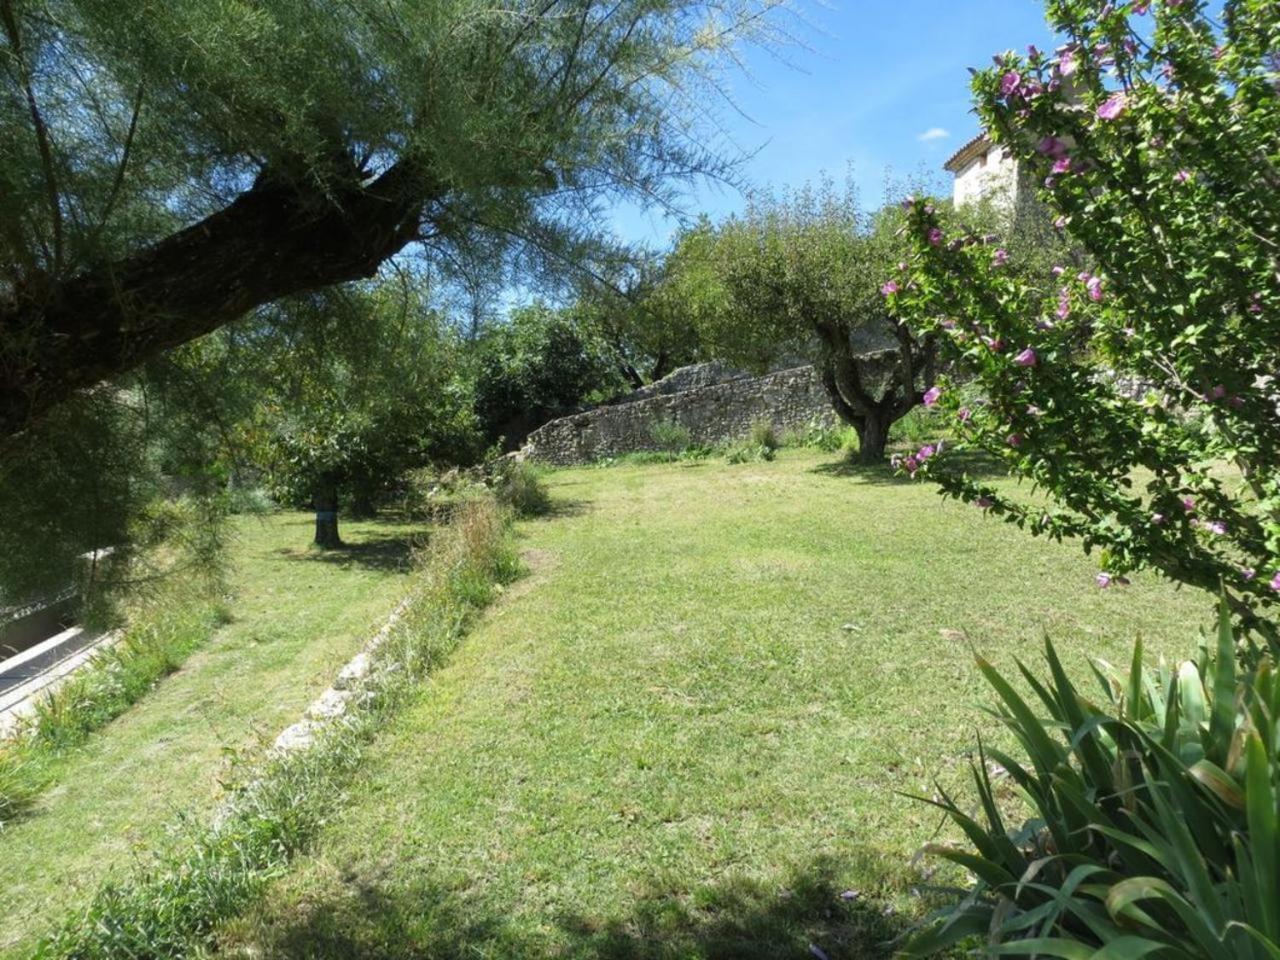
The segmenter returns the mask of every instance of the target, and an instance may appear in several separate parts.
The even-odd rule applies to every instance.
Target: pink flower
[[[1071,161],[1069,157],[1063,156],[1056,160],[1051,169],[1052,174],[1058,174],[1069,173],[1071,169]]]
[[[1019,90],[1021,83],[1021,75],[1015,71],[1008,71],[1001,78],[1000,90],[1002,95],[1006,97],[1016,94]]]
[[[935,447],[929,444],[925,444],[916,452],[916,458],[921,462],[926,461],[936,453]]]
[[[1004,266],[1008,261],[1009,257],[1007,251],[1003,248],[998,248],[993,255],[993,264],[996,266]]]
[[[1150,4],[1144,0],[1138,0],[1140,1],[1133,4],[1133,13],[1137,15],[1144,15],[1148,12]]]
[[[1151,519],[1151,523],[1156,526],[1163,526],[1166,521],[1166,516],[1162,513],[1157,512],[1152,514]]]
[[[975,505],[982,509],[987,509],[993,505],[992,499],[984,495],[978,497],[973,501]],[[1274,589],[1280,590],[1280,576],[1279,572],[1273,584]]]
[[[929,243],[934,246],[940,245],[944,236],[943,231],[937,227],[933,227],[928,231],[927,238]]]
[[[1018,433],[1012,433],[1005,439],[1008,446],[1015,448],[1019,447],[1023,442],[1024,439],[1022,435]]]
[[[1060,157],[1066,153],[1067,147],[1065,142],[1053,136],[1045,136],[1037,145],[1037,151],[1045,155],[1055,157]]]
[[[1221,384],[1216,384],[1209,389],[1209,397],[1214,400],[1219,400],[1225,397],[1227,392],[1225,386]]]
[[[1096,277],[1090,277],[1086,282],[1086,289],[1091,300],[1095,302],[1100,302],[1103,298],[1102,283],[1100,279]]]
[[[1185,169],[1180,169],[1174,176],[1174,180],[1178,183],[1185,183],[1191,179],[1191,172]]]
[[[967,407],[961,407],[957,412],[958,419],[963,423],[968,423],[972,417],[972,411]]]
[[[1181,499],[1181,505],[1186,512],[1191,513],[1195,511],[1195,499],[1189,496]]]
[[[1274,591],[1280,592],[1280,572],[1277,572],[1270,583],[1271,589]]]
[[[1213,534],[1220,536],[1225,535],[1227,531],[1225,523],[1219,520],[1215,520],[1207,523],[1206,526]]]
[[[1068,222],[1068,218],[1065,216],[1058,216],[1053,223],[1053,227],[1057,230],[1064,230]]]
[[[919,467],[919,463],[914,456],[907,456],[903,462],[903,466],[906,471],[911,474],[915,473]]]
[[[1074,50],[1062,55],[1059,59],[1057,65],[1057,71],[1059,75],[1064,78],[1068,78],[1074,75],[1077,70],[1078,64]]]
[[[1095,580],[1099,588],[1105,589],[1111,587],[1113,582],[1113,579],[1111,575],[1105,572],[1099,572],[1096,576]]]
[[[1013,362],[1017,365],[1023,367],[1031,367],[1036,365],[1037,361],[1037,355],[1033,348],[1027,347],[1013,358]]]
[[[1055,277],[1059,277],[1065,272],[1065,268],[1059,265],[1055,265],[1051,270],[1051,274]]]
[[[903,209],[909,211],[913,208],[916,202],[916,198],[909,195],[903,199],[902,204]]]
[[[899,290],[899,285],[894,281],[891,280],[884,283],[880,288],[880,292],[887,297],[898,292]]]
[[[1060,320],[1065,320],[1069,317],[1071,310],[1069,293],[1065,288],[1060,292],[1058,306],[1056,313]]]
[[[1097,107],[1096,114],[1099,119],[1106,120],[1112,120],[1116,118],[1123,112],[1125,105],[1125,98],[1123,94],[1118,93],[1113,95]]]
[[[1240,569],[1241,577],[1246,581],[1252,581],[1256,576],[1256,571],[1252,568],[1245,567]]]
[[[935,404],[942,394],[941,388],[935,385],[925,392],[922,398],[923,403],[926,407],[930,407]]]

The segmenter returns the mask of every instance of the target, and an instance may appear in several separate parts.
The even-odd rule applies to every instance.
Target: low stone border
[[[377,633],[365,645],[339,672],[332,686],[323,691],[308,707],[303,718],[283,730],[274,741],[271,752],[277,756],[311,747],[324,727],[345,715],[352,700],[367,694],[366,685],[375,665],[374,654],[389,638],[393,630],[411,606],[413,597],[409,595],[400,602]]]

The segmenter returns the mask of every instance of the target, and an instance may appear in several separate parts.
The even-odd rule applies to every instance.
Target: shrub
[[[798,446],[816,449],[829,453],[834,453],[846,448],[856,448],[857,440],[856,432],[849,426],[834,426],[815,418],[803,428],[789,433],[784,439],[784,446]]]
[[[672,454],[679,454],[690,446],[692,442],[692,435],[689,429],[673,420],[657,420],[650,426],[650,436],[653,441],[662,451]]]
[[[726,459],[728,463],[735,464],[772,461],[776,455],[776,448],[769,446],[755,443],[750,440],[744,440],[730,445],[726,449]]]
[[[1023,500],[947,467],[947,456],[908,461],[954,495],[1039,535],[1076,538],[1099,553],[1104,585],[1147,565],[1178,581],[1216,592],[1223,583],[1239,624],[1280,644],[1275,618],[1280,592],[1280,420],[1275,372],[1280,366],[1280,276],[1274,268],[1280,213],[1273,158],[1280,154],[1280,100],[1273,85],[1280,24],[1272,0],[1229,0],[1220,20],[1196,2],[1098,4],[1081,0],[1052,0],[1047,9],[1068,43],[1055,54],[1000,55],[997,67],[976,73],[973,86],[978,109],[993,138],[1014,155],[1082,256],[1033,281],[1017,271],[1018,259],[991,237],[968,230],[948,233],[938,204],[907,202],[914,250],[885,289],[889,306],[919,331],[935,333],[984,389],[986,404],[972,407],[947,387],[929,398],[951,414],[964,447],[986,451],[1051,497]],[[1119,381],[1148,385],[1136,398]]]
[[[758,420],[752,424],[749,434],[749,440],[754,445],[776,451],[782,445],[777,433],[771,421],[765,420]]]
[[[545,515],[551,508],[551,498],[541,478],[541,471],[530,463],[505,458],[492,470],[491,483],[494,496],[501,505],[511,510],[516,516],[524,518]]]
[[[1280,682],[1268,658],[1250,677],[1236,674],[1232,629],[1224,602],[1214,652],[1174,669],[1144,667],[1139,642],[1127,677],[1102,663],[1094,667],[1104,695],[1100,705],[1083,695],[1068,678],[1050,642],[1045,645],[1051,679],[1043,683],[1018,664],[1048,717],[1043,719],[992,666],[979,658],[979,668],[1000,697],[999,716],[1017,738],[1022,758],[980,746],[973,773],[985,823],[976,821],[945,792],[936,802],[973,843],[973,851],[932,844],[929,850],[970,870],[977,882],[961,899],[935,917],[906,945],[907,956],[924,956],[973,936],[987,936],[989,953],[1075,958],[1156,956],[1260,960],[1280,956]],[[989,770],[988,758],[999,765],[1031,806],[1032,817],[1016,830],[1006,826],[1001,785]]]

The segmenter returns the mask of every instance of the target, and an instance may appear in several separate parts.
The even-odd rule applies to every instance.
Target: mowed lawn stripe
[[[845,476],[822,454],[788,451],[775,463],[732,466],[719,462],[561,471],[551,476],[558,514],[520,527],[534,573],[491,612],[411,708],[373,745],[362,779],[313,855],[303,858],[253,914],[228,925],[222,941],[227,955],[306,956],[629,957],[808,956],[811,942],[833,957],[873,955],[920,904],[911,891],[922,879],[910,856],[935,833],[938,818],[899,792],[931,792],[933,778],[959,783],[975,730],[1000,738],[981,706],[990,701],[972,665],[970,642],[1002,664],[1035,656],[1046,628],[1070,658],[1123,657],[1136,632],[1163,638],[1165,651],[1189,650],[1208,611],[1207,600],[1142,577],[1126,591],[1098,591],[1089,562],[1076,549],[1033,540],[970,509],[879,473]]]

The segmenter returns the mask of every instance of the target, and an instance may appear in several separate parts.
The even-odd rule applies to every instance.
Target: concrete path
[[[77,669],[87,663],[100,648],[118,637],[118,632],[87,631],[80,627],[71,627],[0,663],[0,738],[7,737],[24,716],[32,712],[36,697],[50,690]]]

